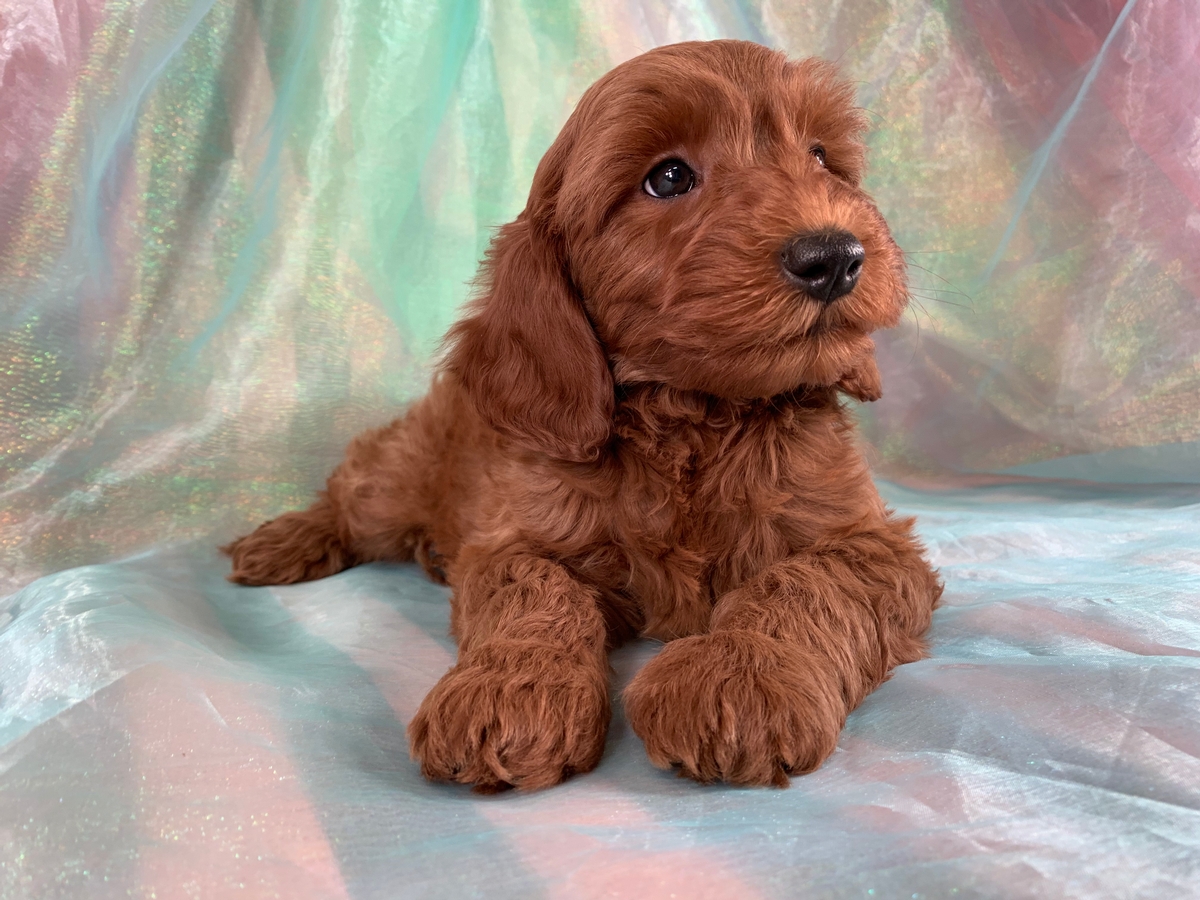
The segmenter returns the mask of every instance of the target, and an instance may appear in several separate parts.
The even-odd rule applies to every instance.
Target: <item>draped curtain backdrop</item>
[[[1115,481],[1200,481],[1200,18],[1188,0],[792,0],[1,0],[0,30],[0,587],[12,589],[49,570],[113,558],[152,544],[231,531],[307,501],[355,431],[387,420],[424,388],[440,336],[456,315],[493,228],[520,211],[535,165],[587,84],[617,63],[660,43],[733,36],[839,62],[873,121],[868,182],[912,263],[913,306],[901,327],[878,338],[886,399],[860,412],[877,469],[884,477],[918,479],[1009,472]]]
[[[200,897],[714,900],[1192,897],[1200,883],[1200,41],[1197,0],[0,0],[0,898]],[[454,658],[446,592],[411,565],[373,564],[286,589],[231,586],[215,545],[283,510],[307,505],[354,432],[389,420],[424,390],[442,333],[457,314],[491,233],[521,209],[536,164],[585,87],[614,64],[663,42],[732,36],[838,61],[872,120],[869,184],[910,259],[914,301],[901,327],[877,337],[886,398],[857,410],[884,498],[917,526],[946,584],[926,659],[901,667],[850,716],[833,756],[786,791],[696,785],[652,768],[617,699],[601,765],[549,791],[485,797],[424,781],[406,752],[405,723]],[[637,640],[611,653],[613,697],[657,646]]]

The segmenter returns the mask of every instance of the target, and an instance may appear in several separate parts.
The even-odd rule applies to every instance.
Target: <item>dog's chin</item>
[[[782,341],[765,341],[741,353],[711,354],[701,359],[682,352],[670,360],[643,361],[616,355],[611,361],[614,380],[618,385],[661,384],[678,390],[699,392],[734,401],[766,399],[809,387],[828,387],[837,383],[871,357],[875,346],[865,331],[843,327],[815,330],[807,334]]]

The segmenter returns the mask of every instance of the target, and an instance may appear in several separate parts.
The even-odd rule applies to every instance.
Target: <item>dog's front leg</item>
[[[607,678],[606,631],[598,593],[553,561],[526,553],[487,553],[466,547],[453,601],[453,629],[460,642],[459,661],[426,696],[408,729],[412,754],[427,778],[473,784],[486,793],[509,785],[529,790],[554,785],[572,773],[590,771],[600,760],[610,715]]]
[[[782,560],[719,600],[714,609],[709,633],[672,641],[636,676],[624,695],[630,723],[643,740],[652,763],[664,767],[678,765],[682,773],[701,781],[786,785],[789,774],[813,771],[833,750],[847,714],[899,663],[915,660],[924,653],[921,638],[942,588],[908,532],[908,523],[888,520],[876,527],[841,537],[827,546]]]

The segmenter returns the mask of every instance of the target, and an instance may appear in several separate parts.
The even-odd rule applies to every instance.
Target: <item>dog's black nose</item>
[[[786,244],[781,253],[781,263],[788,276],[814,299],[828,303],[850,292],[858,282],[866,252],[861,243],[850,233],[843,231],[822,231],[798,235]]]

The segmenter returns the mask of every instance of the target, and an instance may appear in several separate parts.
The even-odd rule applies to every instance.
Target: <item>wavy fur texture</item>
[[[873,401],[880,391],[869,332],[896,324],[907,300],[904,259],[862,184],[864,121],[850,87],[820,60],[794,61],[754,43],[721,41],[662,47],[616,67],[588,90],[536,171],[527,207],[498,232],[483,265],[480,294],[448,337],[447,352],[428,395],[392,424],[357,437],[313,508],[280,517],[228,546],[234,582],[287,585],[372,560],[418,560],[433,578],[453,586],[451,628],[461,647],[458,662],[427,696],[409,727],[411,751],[427,777],[473,784],[478,790],[546,787],[599,763],[610,715],[607,650],[638,634],[669,642],[624,691],[627,714],[653,762],[701,781],[786,786],[789,775],[813,770],[832,752],[847,714],[898,665],[918,658],[941,587],[907,521],[886,510],[871,480],[839,393]],[[829,304],[810,298],[781,273],[780,250],[795,234],[831,229],[853,233],[866,250],[861,277],[851,292]],[[670,199],[654,198],[641,188],[649,170],[665,159],[683,159],[697,175],[692,191]]]

